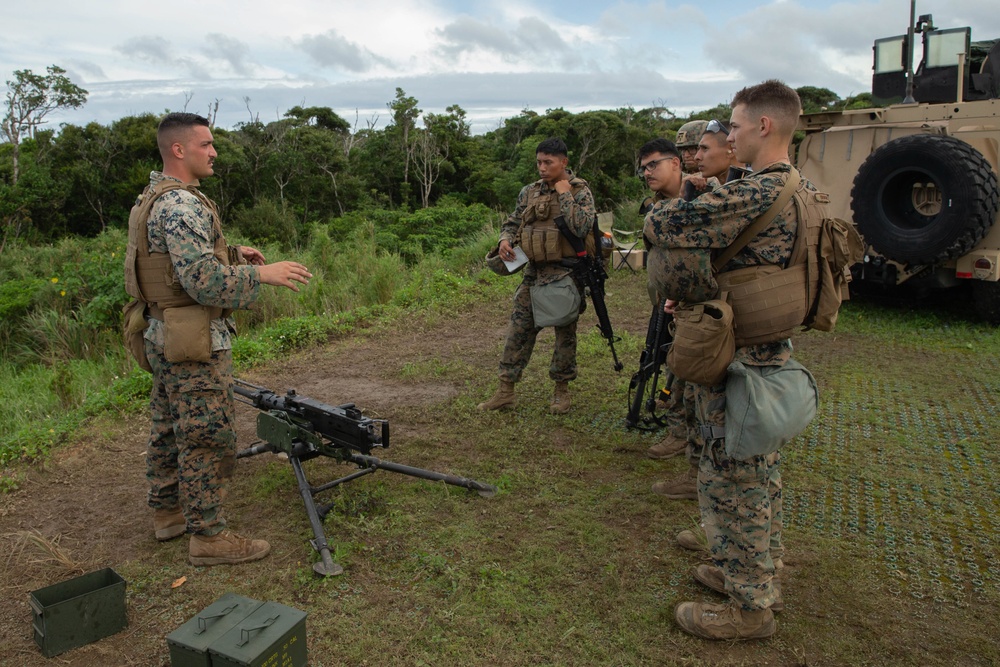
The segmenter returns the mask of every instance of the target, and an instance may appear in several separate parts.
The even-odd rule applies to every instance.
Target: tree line
[[[600,210],[642,195],[644,186],[636,176],[639,146],[657,136],[672,138],[682,123],[695,119],[729,118],[729,107],[724,104],[681,118],[664,106],[579,112],[551,109],[542,114],[526,109],[483,135],[472,135],[465,110],[455,104],[440,113],[423,113],[417,100],[399,87],[387,105],[387,123],[376,128],[376,118],[352,125],[328,107],[292,107],[280,120],[265,123],[255,119],[228,129],[213,128],[218,154],[214,178],[205,181],[203,190],[219,204],[225,220],[249,238],[295,245],[312,223],[328,223],[354,211],[379,209],[410,211],[431,207],[445,199],[450,204],[479,204],[502,211],[511,207],[521,186],[535,179],[534,148],[544,138],[557,135],[567,142],[574,171],[589,182]],[[61,125],[58,131],[44,126],[46,116],[56,109],[85,105],[87,91],[71,83],[62,69],[51,65],[44,76],[22,69],[9,81],[0,138],[0,254],[7,244],[51,242],[66,236],[94,237],[109,228],[125,228],[131,204],[148,181],[149,172],[161,167],[154,137],[159,117],[150,113],[124,117],[109,124]],[[842,100],[827,88],[799,88],[805,110],[867,106],[871,96]]]

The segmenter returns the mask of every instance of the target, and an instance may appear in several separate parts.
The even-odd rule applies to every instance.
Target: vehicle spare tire
[[[979,151],[953,136],[918,134],[895,139],[876,149],[861,166],[854,180],[851,205],[855,222],[866,242],[887,258],[903,263],[928,264],[960,256],[981,240],[995,220],[1000,202],[997,177],[990,164]]]

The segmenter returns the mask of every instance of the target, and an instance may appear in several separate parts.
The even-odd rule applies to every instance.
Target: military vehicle
[[[798,128],[806,133],[798,151],[797,163],[800,171],[833,198],[833,215],[853,221],[866,242],[866,256],[853,270],[855,286],[881,285],[890,288],[940,288],[971,287],[976,310],[983,319],[1000,326],[1000,195],[997,177],[1000,161],[1000,40],[972,43],[970,27],[935,29],[931,14],[913,20],[913,5],[907,34],[875,40],[871,99],[877,108],[803,114]],[[916,35],[922,36],[923,55],[915,71],[912,66]]]

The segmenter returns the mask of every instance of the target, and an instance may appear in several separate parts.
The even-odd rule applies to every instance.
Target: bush
[[[241,234],[257,242],[268,244],[276,244],[285,251],[297,246],[299,239],[299,233],[298,224],[293,214],[270,199],[263,199],[251,208],[240,207],[236,210],[233,217],[235,225]]]

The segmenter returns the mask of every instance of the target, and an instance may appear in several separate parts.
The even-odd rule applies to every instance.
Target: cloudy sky
[[[441,111],[453,103],[465,108],[477,134],[526,108],[540,112],[560,106],[572,111],[664,105],[680,115],[726,102],[741,86],[777,77],[793,86],[812,85],[828,88],[843,96],[870,90],[872,40],[905,32],[911,4],[906,0],[708,0],[698,3],[670,1],[528,2],[521,0],[308,0],[150,3],[119,0],[11,0],[0,15],[0,80],[9,80],[18,68],[42,72],[55,63],[91,94],[83,109],[52,118],[54,122],[109,122],[130,114],[186,110],[205,114],[218,99],[218,125],[229,128],[254,116],[266,122],[281,117],[292,105],[329,106],[353,124],[385,123],[387,104],[400,86],[426,111]],[[917,14],[933,13],[937,27],[973,26],[972,39],[1000,38],[1000,13],[994,0],[918,0]]]

